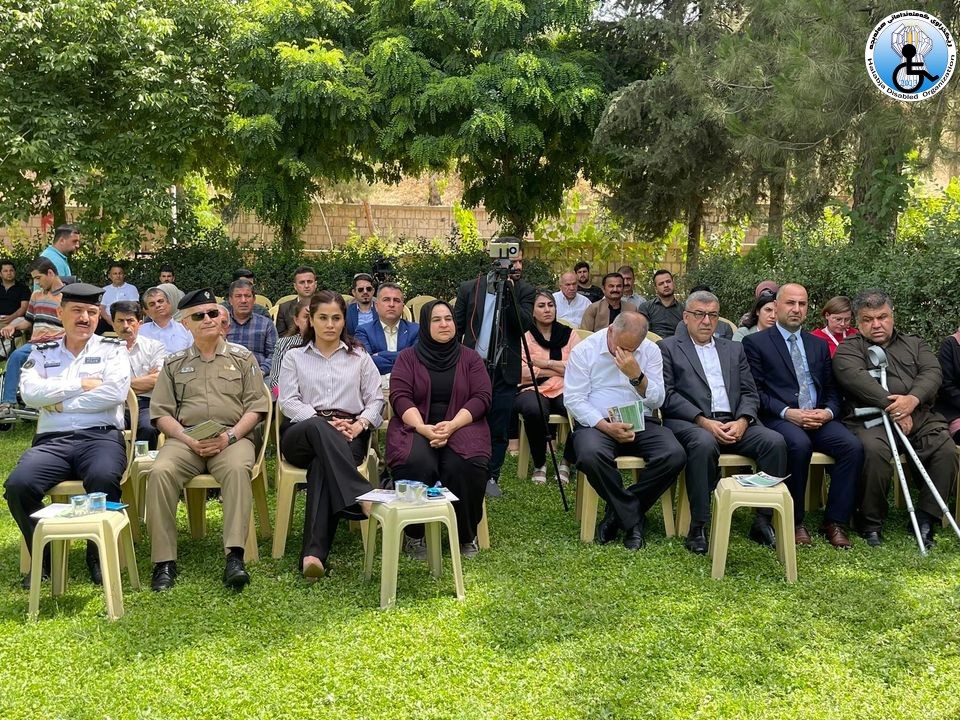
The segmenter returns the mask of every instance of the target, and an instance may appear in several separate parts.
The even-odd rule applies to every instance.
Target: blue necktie
[[[812,409],[813,406],[807,378],[804,368],[802,353],[796,334],[791,334],[789,338],[791,358],[798,381],[799,389],[798,403],[800,409]]]

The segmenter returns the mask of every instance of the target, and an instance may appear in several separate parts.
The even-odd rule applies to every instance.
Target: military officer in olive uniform
[[[36,434],[31,447],[22,456],[5,482],[5,495],[10,511],[30,550],[37,521],[29,516],[41,508],[43,495],[61,481],[71,479],[81,479],[86,492],[104,492],[110,501],[120,501],[120,480],[126,468],[126,452],[122,431],[124,424],[124,405],[130,386],[130,366],[125,347],[119,340],[94,335],[98,320],[102,288],[75,282],[63,288],[60,313],[65,333],[59,340],[36,344],[23,368],[20,390],[26,405],[40,409]],[[86,561],[93,583],[102,583],[99,553],[94,543],[88,543]],[[49,558],[45,557],[43,576],[49,577]],[[28,574],[22,584],[29,589],[31,580]]]
[[[151,420],[166,438],[152,469],[147,489],[146,517],[152,540],[152,558],[155,565],[152,578],[152,590],[159,591],[171,588],[175,582],[177,549],[176,509],[184,484],[197,474],[210,473],[221,483],[223,507],[223,538],[227,556],[223,580],[226,586],[240,591],[250,580],[244,565],[243,551],[252,504],[251,470],[255,460],[255,447],[250,434],[268,410],[268,400],[261,371],[253,354],[245,348],[225,341],[220,335],[219,308],[212,290],[203,289],[186,294],[178,305],[185,325],[195,338],[191,347],[167,357],[155,387],[151,403]],[[199,441],[187,436],[185,429],[208,420],[216,421],[229,429],[213,438]]]

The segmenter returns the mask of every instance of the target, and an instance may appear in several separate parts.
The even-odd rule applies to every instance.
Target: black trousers
[[[517,393],[516,383],[511,384],[504,379],[502,369],[499,365],[494,372],[492,387],[492,397],[491,406],[487,414],[487,420],[491,435],[491,453],[488,476],[498,480],[507,450],[511,410]]]
[[[544,429],[547,425],[547,419],[550,414],[557,414],[567,416],[562,395],[553,398],[541,397],[544,411],[542,415],[535,392],[531,390],[518,393],[513,406],[524,418],[524,428],[529,443],[531,459],[535,469],[546,465],[546,447],[547,437]],[[564,455],[564,459],[571,463],[572,457],[572,444],[568,442]]]
[[[151,423],[150,418],[150,397],[142,396],[137,396],[138,403],[139,407],[136,440],[149,442],[149,449],[156,450],[158,442],[159,433]],[[125,409],[125,425],[126,429],[130,429],[130,424],[129,411]]]
[[[744,455],[757,461],[758,469],[778,477],[786,475],[787,459],[787,449],[783,438],[779,433],[759,425],[749,426],[740,441],[731,445],[721,445],[710,432],[693,423],[678,419],[666,419],[663,424],[672,431],[685,450],[687,457],[685,477],[691,512],[691,525],[704,525],[710,520],[710,494],[718,483],[720,472],[717,462],[721,453],[732,453]]]
[[[307,471],[307,493],[301,556],[314,556],[325,562],[330,551],[340,517],[344,516],[359,519],[362,515],[355,499],[372,488],[356,469],[366,456],[369,431],[362,433],[351,441],[320,416],[281,427],[281,451],[288,462]]]
[[[73,432],[39,434],[35,436],[32,447],[25,452],[5,482],[5,496],[11,514],[22,534],[28,549],[32,550],[33,534],[37,521],[29,516],[41,508],[44,494],[61,481],[81,479],[86,493],[101,492],[106,493],[108,501],[119,502],[121,495],[120,480],[126,467],[126,451],[121,431],[115,428],[89,428]]]
[[[463,458],[448,447],[431,448],[427,439],[418,434],[413,434],[411,450],[405,462],[391,468],[395,479],[418,480],[432,486],[438,481],[460,499],[453,503],[457,521],[460,544],[473,541],[476,537],[478,524],[481,518],[487,475],[487,461],[485,457]],[[424,525],[413,525],[406,528],[405,533],[411,537],[423,537]]]
[[[672,432],[647,417],[644,431],[636,434],[634,440],[628,443],[619,443],[597,429],[578,425],[573,433],[573,442],[578,467],[585,475],[598,494],[614,510],[623,528],[630,529],[642,521],[646,513],[676,479],[686,460],[684,451]],[[645,460],[647,466],[638,473],[638,482],[625,489],[615,460],[620,455],[639,456]]]

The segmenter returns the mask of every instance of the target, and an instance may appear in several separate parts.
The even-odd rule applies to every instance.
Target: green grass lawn
[[[102,593],[87,580],[81,543],[73,546],[68,593],[55,601],[44,586],[39,624],[26,624],[27,594],[20,589],[17,530],[3,505],[0,519],[0,718],[958,718],[960,709],[960,542],[943,532],[931,556],[920,559],[901,512],[890,519],[887,545],[872,551],[858,538],[853,552],[839,553],[822,541],[798,551],[799,583],[788,586],[773,553],[745,540],[750,511],[739,511],[724,581],[711,580],[707,559],[687,554],[679,539],[664,540],[661,521],[652,511],[646,550],[580,545],[572,512],[563,513],[558,491],[515,479],[515,462],[507,460],[504,498],[488,503],[493,548],[464,563],[467,600],[456,601],[450,573],[434,581],[423,564],[401,559],[397,609],[379,611],[379,583],[363,583],[360,536],[342,529],[331,557],[332,575],[309,587],[298,576],[296,562],[302,519],[302,495],[285,559],[269,560],[269,540],[260,543],[265,559],[252,567],[253,584],[239,596],[222,589],[219,505],[208,503],[211,532],[204,541],[190,541],[181,513],[180,580],[171,593],[125,592],[125,618],[107,621]],[[31,426],[0,435],[0,478],[5,478],[30,439]],[[149,540],[137,547],[141,577],[149,585]]]

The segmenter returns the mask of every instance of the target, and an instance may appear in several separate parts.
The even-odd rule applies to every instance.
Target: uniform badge
[[[23,364],[22,368],[25,369],[29,369],[35,366],[35,361],[31,359],[29,359]]]
[[[44,368],[54,368],[62,366],[60,362],[45,362],[44,364]]]
[[[180,369],[179,373],[181,374],[194,372],[196,370],[191,366],[187,366],[189,367],[184,367]]]
[[[231,364],[232,365],[228,366],[227,370],[231,371],[235,371],[236,370],[235,366]]]
[[[88,357],[84,359],[84,364],[97,364],[102,362],[102,359],[99,357]]]

